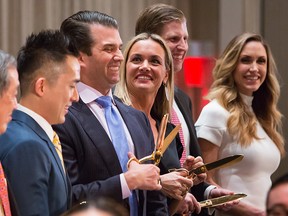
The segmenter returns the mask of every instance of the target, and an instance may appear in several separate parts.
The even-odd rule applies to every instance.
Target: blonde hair
[[[165,67],[168,72],[168,79],[166,84],[161,85],[157,93],[151,112],[152,117],[159,119],[162,119],[163,115],[170,112],[172,106],[174,95],[174,80],[173,61],[172,56],[170,50],[163,39],[159,36],[155,34],[142,33],[132,38],[127,44],[124,53],[124,60],[121,65],[120,72],[120,81],[116,86],[114,94],[122,100],[126,105],[131,105],[131,101],[129,95],[127,87],[126,73],[126,66],[128,59],[129,54],[131,49],[135,43],[142,40],[146,40],[150,39],[158,43],[163,49],[165,53]],[[166,92],[164,91],[166,87]]]
[[[241,145],[245,147],[250,145],[253,139],[258,139],[256,132],[256,125],[258,120],[270,138],[271,138],[278,148],[282,156],[285,154],[284,141],[282,134],[282,123],[281,121],[282,115],[278,109],[277,106],[280,94],[280,87],[277,78],[277,68],[269,46],[260,35],[251,33],[244,33],[233,38],[217,61],[213,71],[213,75],[214,81],[207,97],[210,100],[215,99],[226,109],[230,112],[230,115],[227,122],[227,127],[230,134],[235,137]],[[254,96],[252,106],[254,113],[248,110],[247,106],[243,101],[234,82],[233,75],[238,63],[239,57],[245,45],[252,41],[256,41],[261,43],[265,49],[267,54],[267,74],[265,80],[258,90],[253,93]]]

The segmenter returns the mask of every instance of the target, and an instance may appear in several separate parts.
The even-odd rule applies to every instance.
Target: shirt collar
[[[45,132],[48,136],[51,141],[53,142],[53,130],[50,124],[41,116],[35,112],[28,108],[20,104],[18,104],[17,110],[19,110],[25,113],[34,119]]]
[[[101,96],[103,96],[100,92],[93,88],[87,85],[82,82],[78,82],[80,83],[77,83],[77,89],[80,97],[85,104],[88,104],[94,101]],[[111,89],[108,94],[105,96],[109,96],[111,97],[114,104],[115,104],[115,102],[113,98],[112,91]]]

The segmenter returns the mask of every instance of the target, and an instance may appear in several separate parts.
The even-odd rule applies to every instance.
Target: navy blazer
[[[73,197],[74,204],[86,199],[93,199],[99,196],[106,196],[115,200],[127,206],[127,199],[123,201],[120,180],[120,175],[122,171],[118,158],[112,143],[109,137],[101,124],[85,103],[81,100],[75,103],[70,107],[64,124],[53,126],[60,138],[62,144],[64,160],[72,185]],[[154,146],[154,141],[152,131],[148,120],[144,113],[123,104],[122,102],[115,100],[118,109],[129,131],[133,141],[135,150],[135,154],[137,158],[141,158],[152,153]],[[139,191],[139,209],[140,215],[167,215],[167,209],[166,198],[162,195],[160,191]]]
[[[15,110],[13,113],[13,119],[9,124],[6,132],[0,138],[0,158],[7,178],[9,193],[11,194],[10,199],[12,215],[29,216],[33,215],[50,216],[58,216],[70,207],[71,193],[70,183],[62,167],[61,162],[53,144],[42,128],[28,115],[21,111]]]
[[[190,99],[188,95],[183,92],[183,91],[176,87],[175,88],[174,93],[174,97],[175,101],[179,108],[183,116],[188,127],[189,133],[190,133],[189,154],[195,157],[200,156],[201,156],[201,152],[200,147],[198,143],[197,136],[196,132],[192,115],[192,104]],[[192,187],[190,192],[195,196],[198,201],[200,201],[204,199],[204,194],[205,190],[209,185],[205,183],[201,183]],[[205,211],[201,211],[201,215],[207,215],[209,214]]]

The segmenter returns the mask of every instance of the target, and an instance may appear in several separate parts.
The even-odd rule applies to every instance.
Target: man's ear
[[[36,95],[40,97],[44,95],[46,85],[45,87],[46,83],[47,85],[47,80],[43,77],[39,77],[41,78],[37,78],[34,85],[34,90],[36,94]]]
[[[79,52],[78,61],[80,65],[80,67],[86,67],[86,58],[88,57],[87,54],[83,53],[84,52]]]

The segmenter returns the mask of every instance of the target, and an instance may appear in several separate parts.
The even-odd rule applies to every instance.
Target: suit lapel
[[[48,140],[46,140],[48,146],[53,156],[56,161],[58,167],[61,172],[61,175],[65,183],[65,186],[67,194],[68,196],[68,186],[66,173],[63,169],[63,167],[60,159],[57,153],[53,143],[52,143],[49,138]]]
[[[183,97],[180,92],[181,90],[176,87],[175,88],[175,94],[174,98],[184,118],[187,125],[188,129],[190,133],[190,145],[189,143],[190,150],[189,154],[193,156],[197,156],[201,155],[200,147],[199,147],[193,119],[192,115],[192,111],[190,110],[188,104],[187,106],[183,106],[183,104],[187,104],[187,102],[185,102]]]
[[[113,144],[110,139],[105,130],[101,124],[92,112],[84,102],[80,98],[79,102],[73,104],[70,110],[76,117],[78,119],[84,130],[87,134],[92,142],[94,146],[100,154],[100,155],[107,167],[111,175],[111,176],[116,175],[122,173],[122,169],[119,160],[114,160],[118,157],[115,151]],[[93,125],[93,127],[90,126]]]
[[[174,96],[177,105],[178,105],[179,108],[183,116],[188,127],[189,131],[193,131],[192,128],[193,127],[194,127],[193,123],[191,118],[193,118],[187,113],[189,113],[192,111],[185,108],[187,107],[183,106],[182,107],[183,101],[182,102],[181,97],[178,93],[177,95],[178,89],[175,88],[175,98]],[[192,113],[191,114],[192,116]]]
[[[67,183],[66,174],[63,169],[60,159],[53,144],[46,133],[45,132],[34,119],[25,113],[21,111],[15,110],[13,114],[13,119],[17,120],[22,122],[32,129],[47,145],[51,152],[54,158],[61,173],[62,178],[65,183],[65,188],[68,196],[68,188]]]
[[[127,127],[133,142],[135,150],[135,155],[137,158],[141,158],[150,154],[153,152],[147,152],[147,149],[150,149],[146,146],[144,145],[148,145],[151,143],[143,143],[143,138],[141,141],[141,139],[143,136],[139,130],[139,116],[135,116],[134,113],[135,112],[129,112],[130,108],[125,105],[117,100],[115,100],[116,104],[117,107]],[[150,140],[146,138],[145,140]]]

